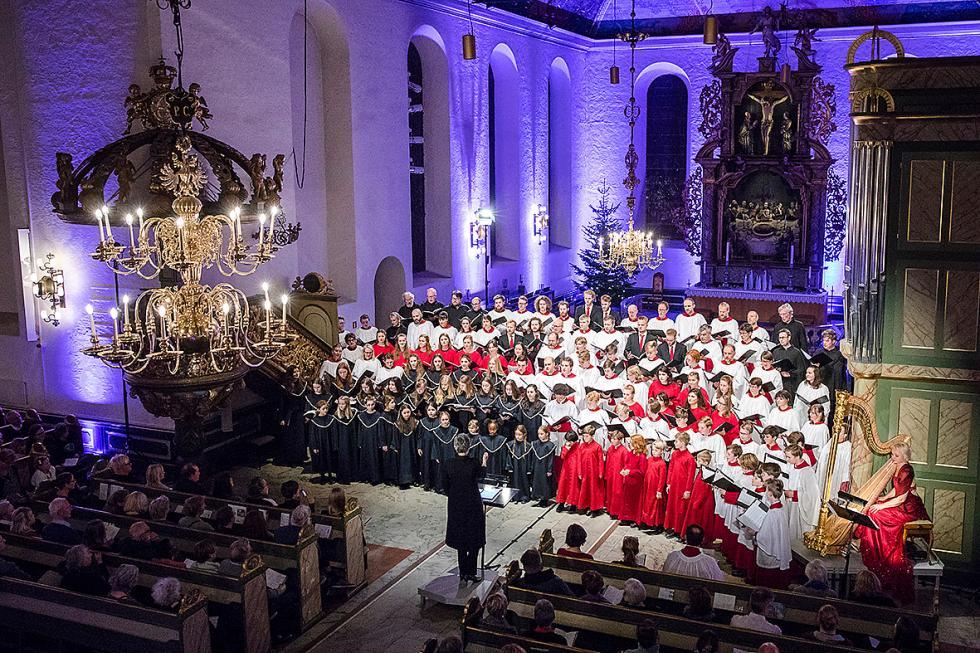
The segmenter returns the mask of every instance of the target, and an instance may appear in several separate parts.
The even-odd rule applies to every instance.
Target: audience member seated
[[[597,572],[593,570],[587,570],[581,574],[581,584],[584,592],[581,597],[582,600],[599,603],[609,603],[609,601],[603,594],[603,590],[605,586],[603,577]]]
[[[14,503],[22,503],[25,499],[27,494],[26,489],[22,487],[20,479],[14,467],[16,461],[19,456],[10,448],[0,449],[0,499],[8,500]]]
[[[201,517],[205,509],[205,498],[202,496],[194,496],[187,499],[184,504],[183,511],[184,515],[178,522],[178,526],[203,531],[214,531],[213,527]]]
[[[690,619],[694,620],[710,622],[716,620],[711,594],[705,586],[701,585],[697,585],[689,589],[688,594],[688,603],[683,610],[683,616]]]
[[[179,477],[174,486],[174,490],[181,492],[190,494],[201,495],[205,493],[205,489],[201,481],[201,471],[199,466],[194,463],[185,463],[181,468]]]
[[[239,501],[241,500],[235,488],[234,480],[230,472],[222,472],[214,477],[211,495],[216,498],[234,501]]]
[[[780,653],[778,646],[775,643],[767,642],[760,645],[757,653]]]
[[[152,489],[163,491],[169,491],[171,488],[164,483],[165,475],[165,469],[163,465],[155,463],[148,466],[146,470],[146,487]]]
[[[147,515],[149,506],[149,500],[146,494],[139,492],[131,492],[127,497],[123,505],[123,514],[129,516],[134,516],[138,517]]]
[[[216,532],[224,534],[237,534],[234,522],[234,512],[230,506],[225,505],[215,511],[213,516],[213,520]]]
[[[543,569],[543,564],[540,552],[535,549],[529,549],[520,557],[520,562],[523,569],[523,575],[513,583],[519,587],[538,592],[561,595],[572,596],[573,594],[567,584],[550,569]]]
[[[12,534],[28,537],[36,537],[40,534],[34,528],[36,521],[33,511],[29,508],[25,507],[19,507],[11,514],[11,525],[10,530]]]
[[[116,454],[110,458],[106,478],[129,482],[132,480],[133,465],[128,455],[124,454]]]
[[[9,525],[13,514],[16,509],[14,505],[9,500],[0,500],[0,523]]]
[[[148,519],[155,521],[166,521],[170,520],[171,504],[169,497],[166,495],[159,495],[150,501],[147,512]]]
[[[108,498],[103,506],[103,510],[112,514],[121,515],[125,513],[124,507],[130,492],[124,489],[117,489]]]
[[[220,566],[217,560],[216,548],[214,542],[209,539],[204,539],[196,542],[192,555],[184,561],[185,565],[188,569],[212,572],[217,572]]]
[[[637,647],[623,652],[625,653],[659,653],[659,632],[656,623],[650,619],[646,619],[636,626]]]
[[[107,551],[112,550],[115,538],[109,538],[108,535],[106,525],[102,520],[94,519],[87,522],[82,533],[82,543],[89,547],[93,551]]]
[[[818,630],[812,632],[812,638],[818,641],[826,643],[834,643],[849,644],[846,638],[837,632],[839,624],[839,615],[837,609],[831,605],[824,605],[818,610],[817,617],[817,622]]]
[[[76,478],[71,472],[62,472],[56,476],[53,482],[54,493],[54,497],[59,497],[67,499],[74,496],[79,493]]]
[[[877,576],[869,570],[861,570],[856,576],[853,590],[848,598],[852,601],[865,604],[886,607],[897,607],[896,601],[882,592],[881,583]]]
[[[910,618],[905,616],[900,616],[895,623],[893,639],[891,643],[891,647],[903,653],[913,653],[919,650],[921,645],[920,634],[920,630],[915,621]]]
[[[463,647],[462,640],[456,636],[450,636],[443,639],[435,649],[435,653],[463,653]]]
[[[647,592],[644,584],[636,578],[630,578],[625,581],[623,598],[620,604],[626,607],[637,608],[641,609],[646,607]]]
[[[152,532],[150,525],[143,521],[138,521],[129,526],[127,537],[117,538],[117,550],[122,556],[147,560],[152,560],[167,557],[170,549],[169,543],[162,539],[156,534]]]
[[[345,515],[347,502],[345,490],[341,487],[333,487],[328,498],[326,510],[327,515],[335,517],[342,517]]]
[[[18,567],[16,563],[5,560],[2,556],[0,559],[0,577],[7,577],[22,580],[33,580],[29,575]],[[6,542],[2,535],[0,535],[0,557],[6,547]]]
[[[481,621],[481,625],[494,630],[516,634],[517,630],[507,619],[508,598],[501,592],[497,591],[489,595],[485,600],[484,604],[485,612]]]
[[[270,490],[270,486],[267,480],[261,476],[257,476],[252,478],[249,484],[246,500],[250,503],[259,504],[264,504],[272,506],[277,506],[276,501],[269,496]]]
[[[557,554],[570,557],[585,559],[593,559],[592,555],[582,551],[581,547],[587,541],[587,532],[580,524],[574,523],[567,528],[565,542],[565,546],[558,549]]]
[[[555,610],[553,604],[546,599],[540,599],[535,604],[533,612],[534,627],[524,633],[525,637],[541,641],[561,644],[563,645],[567,644],[567,640],[561,635],[554,630]]]
[[[274,539],[274,534],[269,530],[267,518],[260,511],[252,509],[246,512],[243,523],[241,527],[241,534],[247,538],[261,540],[270,540]]]
[[[705,630],[698,638],[695,644],[693,653],[718,653],[720,649],[720,642],[716,632],[709,630]]]
[[[233,541],[229,548],[229,557],[221,561],[218,566],[218,572],[224,575],[235,577],[240,577],[242,573],[244,563],[252,553],[251,545],[248,539],[241,538]]]
[[[68,500],[61,498],[55,498],[49,504],[48,512],[51,518],[49,523],[42,528],[41,537],[46,540],[67,545],[76,545],[82,543],[81,535],[73,529],[69,521],[72,514],[72,507]]]
[[[153,584],[151,591],[151,598],[154,606],[165,610],[169,610],[175,612],[179,610],[181,599],[181,586],[178,579],[171,577],[166,577],[158,580]]]
[[[57,471],[51,461],[49,456],[44,455],[38,457],[35,463],[35,470],[31,478],[31,484],[32,488],[37,489],[40,484],[46,482],[53,482],[57,476]]]
[[[623,556],[622,560],[616,562],[616,564],[638,567],[643,566],[638,563],[639,549],[639,542],[637,537],[633,536],[624,536],[621,548]]]
[[[745,615],[736,614],[731,618],[730,625],[737,628],[779,635],[783,633],[780,627],[768,621],[766,615],[773,600],[773,593],[767,588],[756,588],[751,591],[749,606],[750,612]],[[732,652],[739,653],[740,649],[735,648]]]
[[[301,505],[301,489],[299,483],[293,480],[289,480],[281,484],[280,489],[283,499],[278,506],[285,509],[291,510],[300,505]]]
[[[139,577],[139,570],[135,565],[129,564],[122,564],[111,574],[108,580],[109,588],[108,597],[124,603],[135,603],[134,599],[131,597],[131,593],[138,583]]]
[[[671,551],[667,556],[663,565],[663,571],[693,577],[714,580],[724,580],[724,575],[715,559],[710,555],[703,552],[701,547],[704,537],[704,530],[696,524],[690,524],[685,531],[686,546],[679,550]]]
[[[814,559],[807,564],[804,572],[808,582],[801,584],[793,584],[788,587],[790,591],[816,596],[831,598],[837,598],[837,592],[830,587],[827,582],[828,574],[827,568],[822,561],[818,559]]]
[[[86,545],[78,544],[67,550],[64,560],[58,568],[62,576],[61,587],[68,590],[91,595],[106,596],[110,588],[108,582],[108,572],[98,553],[93,553]]]
[[[304,505],[299,505],[292,509],[290,516],[290,524],[277,528],[274,535],[275,543],[294,545],[298,542],[300,533],[305,526],[309,523],[311,515],[310,507]]]

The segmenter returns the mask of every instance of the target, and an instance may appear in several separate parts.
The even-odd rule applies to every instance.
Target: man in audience
[[[4,577],[30,581],[32,578],[15,564],[0,557],[0,578]],[[6,542],[2,535],[0,535],[0,556],[6,547]]]
[[[527,589],[544,593],[572,596],[573,594],[567,584],[550,569],[543,569],[543,564],[540,552],[535,549],[529,549],[520,557],[520,562],[523,569],[523,575],[513,584]]]
[[[546,599],[540,599],[535,603],[533,615],[534,627],[525,633],[526,637],[536,640],[566,645],[567,641],[563,636],[555,632],[554,628],[555,610],[553,604]]]
[[[755,631],[778,635],[783,634],[780,627],[768,621],[766,614],[773,600],[773,595],[771,589],[758,587],[751,592],[749,604],[750,611],[747,615],[735,614],[731,619],[730,626]]]
[[[188,462],[184,464],[181,468],[178,480],[176,482],[174,488],[177,491],[192,494],[204,494],[205,489],[201,481],[201,472],[200,468],[197,464]]]
[[[626,651],[623,653],[659,653],[659,634],[657,626],[655,622],[649,619],[645,619],[636,627],[637,637],[637,647]]]
[[[123,481],[128,481],[132,480],[133,465],[128,455],[124,454],[116,454],[109,460],[108,472],[107,476],[112,479]]]
[[[59,497],[52,500],[49,504],[48,510],[51,520],[41,531],[42,538],[49,541],[67,545],[76,545],[81,543],[81,535],[75,531],[69,521],[72,514],[72,507],[67,499]]]
[[[191,529],[210,532],[214,530],[212,526],[202,518],[205,508],[205,498],[199,495],[188,498],[185,502],[183,510],[184,514],[178,522],[178,526]]]
[[[310,507],[304,505],[298,505],[292,511],[290,515],[290,524],[277,528],[274,535],[276,543],[293,545],[297,543],[301,532],[305,526],[309,523],[311,515]]]
[[[303,503],[301,500],[303,497],[299,483],[293,480],[288,480],[281,484],[280,489],[283,499],[279,504],[279,507],[290,510],[295,508]]]
[[[702,551],[701,547],[704,537],[704,530],[699,525],[691,524],[685,529],[685,540],[687,544],[684,548],[670,552],[663,563],[663,571],[688,576],[713,580],[724,580],[724,575],[715,559]]]
[[[229,557],[221,561],[219,565],[218,572],[225,575],[237,578],[241,576],[243,564],[252,553],[252,549],[249,540],[244,538],[234,540],[229,547]]]
[[[780,320],[773,327],[771,333],[771,339],[776,342],[778,333],[783,329],[789,330],[791,335],[790,344],[795,347],[803,351],[808,350],[808,345],[805,327],[800,321],[795,319],[793,308],[790,303],[783,303],[777,310]]]
[[[270,486],[268,480],[260,476],[256,476],[251,479],[248,487],[246,500],[251,503],[268,505],[273,506],[277,505],[276,501],[270,496]]]
[[[581,597],[582,600],[597,603],[604,603],[608,604],[609,600],[602,594],[605,586],[603,577],[596,571],[590,569],[582,573],[581,578],[581,585],[584,591]]]
[[[156,581],[152,587],[151,592],[151,597],[155,606],[166,610],[176,611],[179,608],[181,599],[181,586],[178,579],[171,577],[165,577]]]
[[[128,557],[146,560],[151,560],[164,557],[170,548],[168,543],[164,543],[157,534],[153,533],[149,524],[143,521],[139,521],[132,524],[128,531],[128,535],[118,541],[117,548],[121,555]]]
[[[110,589],[108,582],[108,571],[99,554],[93,552],[85,545],[79,544],[71,547],[66,553],[64,560],[58,568],[62,575],[61,588],[71,591],[98,596],[106,596]]]

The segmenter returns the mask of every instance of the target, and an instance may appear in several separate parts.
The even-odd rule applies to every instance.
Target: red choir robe
[[[624,495],[624,478],[620,473],[624,467],[628,449],[621,443],[618,447],[610,445],[606,453],[604,476],[605,480],[605,506],[609,515],[615,518],[620,518]]]
[[[672,405],[675,405],[681,390],[680,386],[676,383],[662,384],[658,379],[654,379],[650,384],[648,391],[648,399],[655,399],[661,391],[666,394]]]
[[[716,535],[722,540],[721,549],[722,553],[730,562],[734,564],[736,552],[738,527],[735,521],[738,515],[737,499],[740,493],[736,491],[726,491],[721,493],[721,498],[723,502],[720,512],[721,527]],[[736,461],[726,461],[725,474],[730,477],[737,480],[741,472],[741,465]]]
[[[729,429],[721,434],[725,441],[726,447],[739,438],[739,424],[738,419],[732,412],[726,417],[722,417],[716,409],[711,415],[713,424],[713,429],[717,429],[723,423],[728,425]]]
[[[744,570],[750,575],[754,570],[756,554],[753,542],[751,537],[747,536],[743,528],[739,527],[737,534],[736,532],[735,557],[733,561],[733,568]],[[743,474],[742,483],[745,488],[752,487],[754,491],[759,492],[755,485],[755,475],[753,471],[743,470]],[[738,508],[739,515],[743,512],[743,508]]]
[[[912,562],[906,557],[901,534],[904,523],[930,518],[921,499],[915,492],[914,471],[910,464],[905,464],[897,470],[892,480],[896,497],[906,493],[905,501],[901,505],[880,510],[869,516],[880,529],[875,531],[862,526],[855,528],[855,537],[860,538],[860,549],[864,565],[880,578],[884,589],[892,593],[895,598],[905,604],[914,600],[914,582]]]
[[[662,457],[650,456],[646,458],[640,502],[640,516],[638,522],[646,526],[659,528],[663,526],[666,507],[666,491],[667,465]],[[660,492],[660,499],[656,497]]]
[[[626,476],[620,476],[623,480],[623,496],[621,504],[621,513],[619,518],[624,521],[639,522],[641,515],[641,502],[644,485],[644,478],[646,466],[645,456],[631,451],[626,454],[623,468],[629,472]]]
[[[594,440],[589,443],[579,443],[577,461],[578,490],[574,499],[571,503],[578,509],[593,510],[600,510],[604,507],[605,499],[603,488],[603,451],[601,445]],[[568,474],[563,469],[563,475]]]
[[[712,486],[703,480],[702,473],[703,468],[697,466],[691,497],[681,530],[676,532],[681,534],[685,533],[687,526],[694,524],[702,527],[704,531],[704,542],[709,543],[714,541],[716,535],[715,494]]]
[[[664,526],[681,535],[683,534],[683,527],[690,500],[683,497],[684,493],[693,491],[695,468],[696,464],[693,455],[686,449],[676,450],[672,454],[667,476],[668,496]]]
[[[769,505],[769,509],[755,538],[755,558],[750,580],[753,584],[781,590],[786,589],[794,576],[791,566],[792,558],[789,529],[789,514],[780,501]]]
[[[559,504],[574,504],[577,496],[578,483],[578,456],[580,443],[575,442],[569,447],[564,447],[560,450],[561,474],[556,473],[558,477],[558,482],[555,501]]]

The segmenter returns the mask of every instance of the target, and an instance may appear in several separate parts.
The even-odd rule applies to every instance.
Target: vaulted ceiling
[[[786,3],[794,23],[823,28],[857,25],[884,25],[980,20],[980,4],[974,0],[957,0],[937,2],[932,0],[792,0]],[[732,33],[749,31],[755,23],[759,13],[767,4],[777,9],[779,0],[768,2],[762,0],[636,0],[637,25],[650,35],[695,34],[702,30],[703,16],[709,11],[720,18],[723,30]],[[594,38],[610,38],[625,27],[629,20],[631,0],[473,0],[477,4],[483,4],[495,9],[516,14]]]

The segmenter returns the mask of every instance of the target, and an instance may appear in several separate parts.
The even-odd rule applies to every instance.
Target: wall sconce
[[[495,223],[495,215],[492,209],[488,208],[478,208],[474,214],[474,218],[470,223],[470,247],[476,249],[477,258],[487,254],[487,243],[490,227]]]
[[[549,223],[550,217],[546,208],[541,204],[537,204],[535,211],[532,215],[533,225],[533,234],[538,240],[539,244],[543,243],[546,233],[549,228]]]
[[[33,287],[34,296],[42,301],[50,304],[50,309],[42,312],[42,318],[45,322],[50,323],[54,326],[58,326],[59,322],[57,313],[57,309],[66,307],[63,270],[56,267],[55,254],[48,253],[43,263],[38,261],[38,267],[41,273],[40,278],[36,273],[31,275],[31,280]]]

